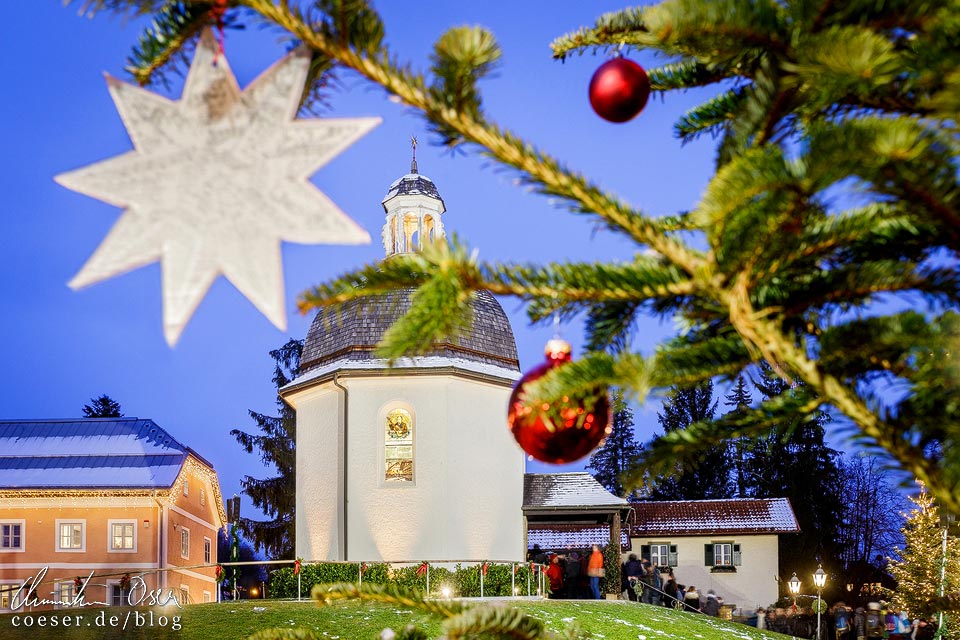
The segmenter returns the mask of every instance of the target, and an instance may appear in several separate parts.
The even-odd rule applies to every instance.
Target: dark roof
[[[571,524],[538,523],[529,527],[527,534],[528,551],[535,544],[545,551],[580,550],[588,548],[593,544],[604,546],[610,542],[610,526],[606,524],[587,526]],[[631,551],[631,542],[626,528],[621,528],[621,551]]]
[[[798,532],[800,529],[788,498],[766,499],[734,499],[687,501],[651,501],[632,504],[635,520],[631,519],[631,533],[632,537],[647,536],[680,535],[766,534]]]
[[[404,289],[355,300],[321,309],[313,321],[306,337],[301,362],[300,375],[328,364],[339,361],[368,361],[374,358],[373,351],[388,328],[410,308],[410,296],[414,289]],[[448,343],[439,344],[426,355],[463,359],[520,371],[514,335],[508,319],[496,298],[487,291],[477,291],[472,304],[474,313],[470,331]]]
[[[550,509],[588,509],[601,507],[628,507],[628,501],[611,493],[596,481],[589,473],[583,472],[564,473],[524,474],[523,510]]]
[[[392,183],[385,197],[382,199],[382,205],[386,211],[386,203],[393,198],[402,195],[424,195],[439,200],[443,203],[442,199],[435,184],[427,177],[417,173],[410,173],[403,176]]]
[[[135,418],[103,418],[66,420],[20,420],[0,421],[0,489],[107,488],[167,488],[173,485],[190,451],[151,420]]]

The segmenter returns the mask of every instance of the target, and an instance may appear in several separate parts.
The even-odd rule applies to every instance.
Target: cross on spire
[[[418,168],[416,158],[416,149],[418,142],[416,136],[411,135],[411,139],[412,149],[411,174],[418,174]]]

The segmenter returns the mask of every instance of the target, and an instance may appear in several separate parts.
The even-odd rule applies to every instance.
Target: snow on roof
[[[434,369],[443,372],[448,369],[456,369],[501,379],[511,383],[522,377],[519,372],[492,364],[478,362],[465,358],[442,356],[397,357],[392,363],[386,359],[373,358],[365,360],[341,359],[311,370],[281,388],[281,393],[285,393],[312,381],[323,378],[337,371],[380,371],[389,369],[395,373],[400,373],[405,369],[427,370]]]
[[[656,501],[635,503],[632,507],[635,518],[631,518],[631,537],[647,536],[750,533],[761,534],[798,532],[800,529],[788,498],[772,498],[768,499],[736,499],[685,501]]]
[[[576,550],[581,551],[588,548],[593,544],[604,546],[610,542],[610,532],[609,525],[582,526],[573,524],[538,524],[529,526],[527,537],[528,550],[533,548],[534,544],[544,551]],[[632,545],[626,530],[621,529],[621,547],[623,551],[629,551]]]
[[[628,506],[627,501],[609,492],[588,473],[584,472],[565,473],[524,474],[523,509],[558,508],[620,507]]]
[[[68,420],[18,420],[0,421],[0,489],[103,488],[166,488],[172,486],[190,451],[151,420],[134,418],[104,418]]]

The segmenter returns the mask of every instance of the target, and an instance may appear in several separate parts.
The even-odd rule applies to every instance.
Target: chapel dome
[[[341,366],[365,362],[367,367],[376,359],[373,352],[389,327],[410,309],[413,288],[406,288],[322,308],[314,319],[307,334],[301,358],[300,374],[336,363]],[[386,257],[412,253],[420,248],[422,242],[444,237],[443,217],[445,206],[433,181],[419,173],[416,158],[416,139],[412,138],[413,154],[409,172],[393,182],[382,202],[386,215],[382,235]],[[470,330],[446,342],[436,344],[424,355],[441,359],[430,362],[428,366],[454,366],[465,361],[474,364],[490,365],[513,371],[520,371],[515,339],[508,319],[496,298],[489,291],[476,291],[472,305],[473,314]]]
[[[430,178],[416,172],[412,172],[404,175],[393,182],[390,186],[382,201],[385,211],[388,210],[387,203],[394,198],[398,196],[409,195],[423,195],[440,201],[442,207],[443,201],[435,184]]]
[[[410,296],[415,289],[403,289],[322,308],[314,319],[307,334],[301,359],[300,375],[338,361],[347,364],[375,360],[373,351],[388,328],[410,308]],[[457,361],[467,361],[520,371],[515,340],[510,323],[500,304],[489,291],[476,291],[473,303],[473,317],[470,331],[447,342],[435,344],[426,355],[451,359],[449,364],[455,365]]]

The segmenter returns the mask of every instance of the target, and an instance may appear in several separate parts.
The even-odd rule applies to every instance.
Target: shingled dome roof
[[[321,309],[314,319],[306,337],[301,360],[300,374],[340,361],[347,363],[374,360],[373,351],[388,328],[410,308],[410,296],[414,289],[403,289]],[[446,357],[502,367],[520,371],[515,341],[509,321],[498,301],[488,291],[478,291],[473,302],[473,320],[470,332],[446,343],[438,344],[426,355]]]
[[[409,173],[394,181],[390,186],[388,192],[381,202],[386,210],[386,203],[394,197],[402,195],[423,195],[434,198],[443,202],[436,186],[430,178],[418,173]]]

